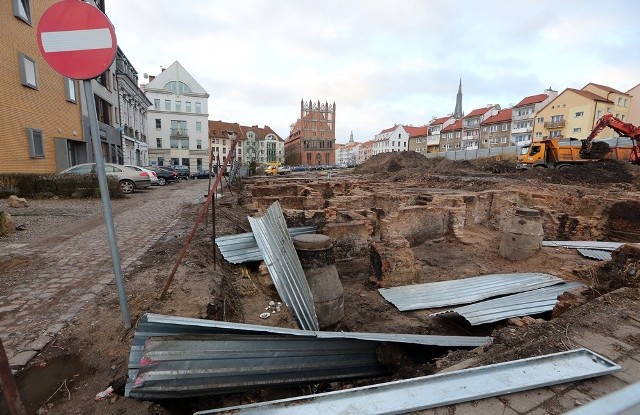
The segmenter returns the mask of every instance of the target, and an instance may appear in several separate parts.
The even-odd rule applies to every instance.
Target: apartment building
[[[361,164],[363,163],[372,156],[374,155],[374,151],[373,148],[374,144],[374,140],[370,140],[363,143],[361,143],[358,149],[357,163],[355,164]]]
[[[300,117],[295,122],[285,143],[285,160],[287,165],[330,165],[335,164],[335,136],[336,108],[335,101],[333,104],[300,100]]]
[[[179,62],[175,62],[156,76],[149,76],[149,82],[141,87],[152,105],[148,110],[147,123],[150,165],[187,165],[194,171],[209,158],[208,107],[209,94],[203,88]]]
[[[456,120],[454,117],[449,115],[444,117],[436,118],[431,121],[428,126],[428,143],[429,147],[434,146],[438,146],[429,152],[447,151],[446,145],[441,142],[441,133],[442,129],[454,123]]]
[[[0,137],[0,173],[54,173],[75,164],[87,161],[87,144],[84,138],[81,111],[81,98],[78,81],[67,78],[53,70],[42,57],[37,44],[37,24],[45,10],[57,1],[53,0],[30,1],[24,0],[0,2],[0,35],[4,40],[0,52],[3,86],[0,90],[0,129],[2,133]]]
[[[628,116],[628,122],[636,126],[640,126],[640,84],[638,84],[626,92],[631,98],[630,99],[629,109]]]
[[[118,94],[120,125],[119,131],[122,139],[123,164],[131,164],[141,166],[149,166],[149,148],[147,140],[147,111],[152,104],[139,87],[138,73],[119,46],[116,57],[116,75]]]
[[[534,128],[534,141],[546,138],[571,138],[585,139],[591,131],[596,121],[603,115],[608,113],[616,115],[622,120],[626,120],[630,103],[630,95],[610,88],[595,84],[589,84],[582,89],[567,88],[538,112]],[[616,135],[614,131],[606,127],[598,136],[603,137],[611,137]]]
[[[409,137],[408,142],[408,150],[416,152],[422,154],[426,154],[428,151],[427,139],[428,137],[428,126],[425,125],[420,127],[408,126],[403,126],[404,130],[408,133]]]
[[[463,118],[461,136],[461,143],[460,147],[463,149],[476,149],[480,147],[480,126],[483,121],[492,116],[497,114],[501,107],[497,104],[493,105],[490,104],[483,108],[475,109]]]
[[[255,162],[258,164],[281,163],[285,163],[285,140],[278,135],[272,128],[266,125],[263,127],[253,126],[249,127],[245,126],[241,126],[241,130],[246,139],[243,143],[244,155],[238,154],[239,160],[245,164]]]
[[[462,148],[462,141],[461,139],[463,127],[463,119],[458,119],[453,122],[440,130],[440,148],[444,151],[458,150]]]
[[[512,120],[510,144],[518,146],[525,146],[531,144],[533,137],[533,129],[537,112],[549,102],[557,96],[558,92],[549,88],[543,93],[526,97],[516,104],[512,110]]]
[[[404,126],[396,124],[392,127],[383,130],[374,137],[374,154],[378,154],[387,152],[408,151],[409,134],[404,128]]]
[[[512,109],[503,109],[496,114],[487,118],[481,122],[481,134],[480,138],[481,142],[480,148],[484,148],[505,147],[510,145],[509,139],[511,131],[512,113]]]

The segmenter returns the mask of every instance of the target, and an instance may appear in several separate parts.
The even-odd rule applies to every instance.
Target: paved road
[[[39,235],[38,239],[16,243],[18,236],[0,239],[0,265],[22,260],[25,264],[12,267],[3,273],[0,267],[2,286],[0,290],[0,335],[12,368],[19,369],[28,363],[86,304],[94,299],[107,285],[114,282],[114,274],[101,203],[86,201],[85,217],[67,217],[59,223],[54,223],[49,235]],[[191,180],[132,194],[128,200],[113,200],[112,207],[123,273],[137,261],[179,218],[178,213],[184,203],[192,203],[206,193],[208,180]],[[51,211],[60,213],[71,204],[75,209],[84,201],[31,201],[30,209],[42,205]],[[38,227],[34,223],[33,232]]]

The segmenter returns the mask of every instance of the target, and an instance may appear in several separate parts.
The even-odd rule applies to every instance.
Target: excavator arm
[[[593,140],[604,128],[608,127],[612,129],[621,136],[626,136],[632,139],[634,146],[632,157],[637,160],[638,156],[638,149],[640,137],[640,128],[625,122],[615,117],[611,114],[604,114],[596,123],[594,127],[583,143],[583,147],[581,151],[585,156],[589,154],[593,145]]]

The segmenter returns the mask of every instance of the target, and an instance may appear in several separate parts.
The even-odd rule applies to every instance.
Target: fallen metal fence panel
[[[190,368],[198,362],[190,359],[204,356],[216,360],[215,353],[211,353],[214,344],[218,344],[218,349],[226,350],[231,354],[224,354],[231,359],[236,359],[238,354],[261,356],[271,353],[270,340],[278,336],[292,344],[319,340],[318,345],[328,341],[338,345],[337,357],[324,354],[326,359],[340,359],[344,354],[345,345],[358,347],[391,343],[423,346],[438,353],[453,349],[477,347],[491,343],[492,337],[413,335],[409,334],[342,332],[322,332],[264,326],[154,314],[148,312],[140,318],[134,334],[129,359],[129,373],[124,396],[147,398],[163,396],[167,398],[169,394],[185,396],[187,392],[148,390],[141,388],[134,390],[142,366],[146,366],[143,371],[147,377],[162,372],[161,368],[147,365],[152,361],[162,361],[161,352],[145,356],[145,343],[152,341],[151,345],[161,343],[168,346],[178,336],[221,336],[215,339],[219,342],[225,336],[235,336],[239,339],[252,335],[253,342],[244,342],[242,347],[229,347],[223,343],[201,343],[201,350],[196,348],[195,343],[183,343],[184,347],[173,346],[173,352],[166,352],[164,360],[170,360],[179,355],[182,362],[191,361],[188,365],[184,363],[170,363],[168,373],[176,375],[176,387],[180,388],[187,385],[177,376],[180,369],[180,376],[190,378],[184,382],[192,382],[191,387],[206,388],[208,380],[194,380],[197,369],[192,373]],[[358,355],[354,359],[371,361],[375,360],[375,350],[367,356]],[[364,376],[367,370],[380,370],[372,364],[359,371]],[[333,367],[331,375],[339,378],[344,372]],[[232,361],[223,363],[229,367],[237,364],[239,369],[242,361]],[[242,388],[242,383],[236,379],[235,387]],[[298,353],[307,354],[306,345]],[[313,356],[307,356],[314,364]],[[347,367],[352,363],[346,362]],[[146,386],[151,388],[152,383]]]
[[[275,201],[267,210],[264,216],[260,218],[248,218],[257,243],[278,293],[285,304],[292,308],[302,329],[309,330],[319,330],[312,294],[291,238],[289,234],[279,202]]]
[[[622,368],[609,360],[587,349],[576,349],[570,351],[434,375],[331,392],[266,402],[196,412],[194,415],[217,414],[278,414],[282,413],[306,415],[343,414],[353,413],[364,414],[401,414],[465,402],[590,378],[617,372]]]
[[[432,316],[440,315],[450,313],[456,313],[462,316],[473,325],[485,324],[510,318],[538,314],[553,310],[559,295],[566,291],[574,288],[583,286],[583,284],[574,282],[570,282],[562,284],[556,285],[485,301],[432,314]]]
[[[619,248],[623,243],[616,242],[598,241],[543,241],[542,244],[543,247],[560,247],[578,249],[576,248],[592,249],[605,250],[609,251],[613,251]]]
[[[635,415],[640,414],[640,381],[588,403],[583,406],[576,408],[566,413],[565,415]]]
[[[584,257],[598,260],[603,261],[608,261],[612,259],[611,251],[600,250],[596,249],[591,249],[577,248],[577,251]]]
[[[401,311],[405,311],[429,308],[434,308],[468,303],[502,295],[526,291],[561,283],[563,280],[550,274],[540,273],[510,273],[506,274],[492,274],[455,280],[379,289],[380,294],[388,301],[394,305]]]
[[[254,236],[252,232],[216,237],[216,245],[220,251],[224,259],[233,264],[239,264],[243,263],[263,260],[263,256],[259,249]],[[300,227],[289,228],[288,232],[292,238],[298,235],[305,234],[313,234],[317,230],[312,226]]]

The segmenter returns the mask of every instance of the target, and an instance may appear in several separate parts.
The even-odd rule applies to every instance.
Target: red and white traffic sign
[[[39,22],[37,29],[37,39],[40,50],[44,58],[54,70],[67,77],[74,79],[86,80],[95,78],[104,72],[112,63],[116,55],[117,43],[114,29],[108,18],[97,8],[80,0],[63,0],[49,7],[44,13]]]

